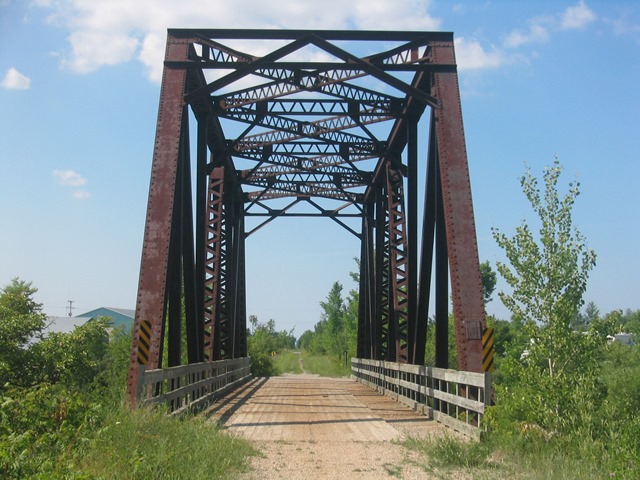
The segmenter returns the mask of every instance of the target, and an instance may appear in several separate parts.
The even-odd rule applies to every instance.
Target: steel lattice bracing
[[[314,216],[331,219],[361,240],[358,357],[424,364],[431,284],[435,285],[436,365],[446,366],[448,298],[451,283],[460,370],[481,370],[481,334],[485,318],[452,33],[435,32],[306,31],[171,29],[168,33],[139,285],[129,381],[130,396],[134,400],[140,369],[245,356],[246,347],[245,239],[279,217]],[[419,184],[424,184],[424,202],[419,202]],[[425,180],[418,178],[419,167],[427,172]],[[427,146],[425,154],[418,149],[420,142]],[[144,344],[144,355],[138,355],[139,346]]]

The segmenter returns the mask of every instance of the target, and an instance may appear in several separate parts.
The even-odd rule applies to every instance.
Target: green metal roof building
[[[87,317],[93,319],[103,316],[104,317],[110,317],[114,328],[117,327],[124,326],[125,330],[129,328],[133,325],[135,310],[131,309],[125,309],[105,307],[101,307],[78,315],[78,317]]]

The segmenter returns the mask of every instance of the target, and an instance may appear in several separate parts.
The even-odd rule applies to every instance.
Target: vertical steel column
[[[197,114],[197,145],[196,190],[195,261],[195,285],[197,332],[200,345],[200,362],[206,360],[205,352],[208,341],[205,337],[205,299],[207,244],[208,207],[209,203],[207,196],[209,185],[209,178],[207,174],[208,134],[208,114]]]
[[[173,208],[180,143],[184,106],[183,97],[186,86],[186,70],[165,65],[163,73],[159,110],[154,151],[140,273],[127,390],[129,400],[133,406],[137,401],[137,391],[141,365],[138,354],[141,339],[140,330],[143,323],[150,328],[148,356],[144,366],[148,369],[159,368],[161,360],[161,348],[169,256],[169,248],[172,226]],[[168,34],[165,61],[185,62],[188,57],[188,42],[176,39]]]
[[[239,351],[236,357],[244,357],[248,355],[247,342],[247,320],[246,297],[246,266],[245,243],[246,239],[245,224],[244,210],[242,201],[240,201],[239,207],[242,215],[240,219],[240,225],[239,229],[240,235],[239,269],[240,281],[239,279],[238,300],[239,305],[237,321]]]
[[[368,274],[367,267],[368,261],[367,257],[368,221],[365,211],[367,206],[363,206],[363,211],[361,227],[361,244],[359,266],[359,279],[358,290],[359,294],[357,335],[356,348],[356,358],[370,358],[370,352],[368,352],[366,346],[369,329],[367,323],[368,291],[367,293],[368,279]]]
[[[229,329],[233,334],[230,350],[227,354],[227,358],[236,358],[242,356],[243,350],[246,350],[246,327],[245,276],[244,253],[245,234],[244,229],[244,211],[241,192],[237,191],[233,202],[233,230],[232,253],[231,267],[233,272],[233,281],[231,293],[232,299],[230,313],[230,324]]]
[[[437,159],[437,149],[435,131],[435,121],[432,112],[431,116],[427,160],[427,170],[426,174],[421,251],[417,316],[415,330],[416,348],[412,364],[423,365],[425,361],[425,351],[430,300],[434,250],[434,240],[436,219],[437,191],[437,180],[438,176],[436,167]]]
[[[359,358],[374,359],[375,355],[373,348],[375,341],[375,283],[374,260],[374,224],[375,204],[372,202],[368,202],[363,205],[362,219],[359,292],[358,342],[357,344],[358,348],[357,354]]]
[[[435,202],[433,208],[436,214],[435,229],[435,366],[439,368],[449,368],[449,336],[448,317],[449,311],[448,307],[449,299],[448,293],[449,271],[449,264],[447,246],[447,237],[441,184],[440,179],[440,168],[436,154],[435,159]]]
[[[376,360],[390,360],[388,348],[389,314],[389,276],[388,245],[386,241],[387,224],[386,219],[387,212],[385,198],[381,187],[376,191],[375,222],[376,236],[375,245],[375,330],[373,337],[375,341],[374,349]]]
[[[451,279],[454,317],[455,321],[459,369],[470,371],[482,371],[482,345],[481,338],[482,330],[485,325],[485,317],[470,184],[457,74],[456,72],[439,72],[433,74],[432,95],[439,99],[440,106],[434,110],[435,126],[441,175],[442,191]],[[433,63],[441,64],[455,64],[455,58],[453,41],[430,42]]]
[[[236,229],[236,217],[233,187],[228,184],[229,180],[225,179],[224,213],[223,218],[221,259],[220,282],[220,295],[219,300],[220,310],[219,329],[215,332],[219,339],[220,350],[217,359],[226,359],[233,358],[233,351],[236,335],[234,319],[235,310],[236,274],[237,254],[235,241]]]
[[[420,340],[416,335],[418,285],[418,259],[417,236],[418,224],[417,220],[418,214],[418,133],[417,118],[410,116],[407,120],[407,164],[408,168],[407,179],[407,203],[406,232],[407,258],[406,268],[407,282],[407,362],[415,363],[416,353]]]
[[[206,237],[205,291],[204,306],[204,340],[205,360],[214,360],[219,359],[219,331],[220,308],[219,301],[220,297],[222,242],[223,206],[224,190],[224,179],[225,171],[224,167],[215,167],[209,177],[209,182],[207,202],[207,221],[205,233]]]
[[[167,346],[167,367],[177,366],[181,364],[182,342],[182,300],[183,288],[182,275],[183,271],[184,231],[184,221],[183,210],[185,202],[192,201],[185,198],[185,165],[189,171],[188,128],[188,114],[186,105],[183,109],[183,118],[179,144],[179,153],[175,184],[172,222],[170,242],[167,280],[167,290],[165,296],[165,323],[163,327]]]
[[[388,214],[388,239],[389,243],[388,252],[390,265],[389,270],[390,274],[389,291],[390,298],[389,305],[389,356],[391,360],[401,363],[406,363],[408,359],[407,352],[408,316],[408,281],[407,234],[406,227],[403,183],[404,179],[400,171],[387,164],[387,192]]]
[[[187,107],[185,106],[183,127],[182,144],[182,206],[180,214],[182,227],[182,260],[184,300],[185,323],[187,346],[187,363],[195,363],[203,360],[203,339],[201,333],[202,317],[198,315],[198,303],[202,303],[196,288],[196,265],[194,247],[194,232],[191,175],[190,145],[188,115]]]
[[[182,201],[182,166],[178,165],[173,209],[174,213],[172,223],[167,274],[167,290],[165,296],[165,320],[162,327],[167,346],[167,366],[175,366],[180,365],[181,353],[181,315],[182,311],[181,302],[182,291],[181,276],[182,263],[180,254],[182,249],[181,226],[181,217],[180,213]],[[159,360],[162,367],[162,355]]]
[[[224,187],[224,193],[221,203],[220,232],[218,250],[219,248],[217,279],[217,296],[215,306],[216,311],[215,320],[215,329],[213,338],[214,346],[214,355],[213,359],[216,360],[228,358],[227,354],[229,342],[229,300],[228,289],[230,288],[228,267],[230,246],[232,243],[232,228],[230,224],[230,208],[228,198],[230,194],[226,180],[226,172],[222,180]]]

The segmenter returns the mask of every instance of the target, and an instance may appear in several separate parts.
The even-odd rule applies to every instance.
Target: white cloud
[[[633,21],[629,19],[629,13],[624,13],[623,15],[615,19],[605,19],[605,22],[609,24],[613,27],[613,30],[616,35],[636,35],[640,33],[640,23],[633,23]]]
[[[91,197],[91,194],[88,192],[83,190],[79,190],[73,193],[73,197],[78,200],[83,200],[87,199]]]
[[[70,58],[63,61],[73,70],[80,73],[85,73],[93,71],[104,65],[115,65],[130,60],[134,56],[138,43],[137,39],[129,37],[125,35],[113,35],[103,32],[88,32],[82,31],[72,33],[69,39],[72,47],[72,54]]]
[[[0,84],[3,88],[10,89],[19,89],[26,90],[30,88],[31,82],[30,78],[19,72],[19,71],[12,67],[7,72],[3,80]]]
[[[165,48],[165,38],[155,33],[150,33],[145,36],[138,59],[146,66],[148,72],[148,76],[150,80],[156,83],[160,83],[162,78],[163,64],[157,58]]]
[[[160,83],[167,28],[270,28],[408,30],[438,30],[441,22],[429,13],[430,0],[309,0],[293,2],[289,0],[272,0],[268,2],[253,0],[211,0],[204,6],[201,0],[136,0],[112,0],[108,2],[88,2],[84,0],[60,0],[51,3],[40,0],[39,4],[51,10],[50,21],[69,31],[70,49],[61,55],[64,65],[78,72],[91,72],[103,66],[116,64],[136,59],[145,66],[152,81]]]
[[[561,14],[548,15],[536,17],[529,20],[529,28],[526,30],[514,30],[504,39],[504,46],[508,48],[517,48],[523,45],[534,43],[542,43],[548,41],[553,33],[559,31],[583,28],[596,19],[595,13],[585,4],[583,0],[580,0],[575,6],[569,7]]]
[[[72,170],[54,170],[53,175],[58,181],[61,185],[70,186],[76,187],[85,185],[87,183],[87,179],[83,177],[79,174]]]
[[[494,48],[490,51],[485,50],[479,42],[474,40],[468,41],[463,37],[455,38],[456,61],[460,70],[466,70],[492,68],[496,68],[502,65],[506,60],[504,54],[498,50]]]
[[[549,27],[553,21],[548,17],[538,17],[529,21],[529,28],[527,31],[515,30],[508,35],[504,42],[505,47],[512,48],[517,48],[523,45],[531,43],[539,43],[546,42],[550,38]]]
[[[340,7],[341,13],[359,29],[411,30],[424,31],[437,30],[440,26],[440,21],[428,14],[429,1],[419,0],[405,0],[401,1],[385,0],[357,0],[353,2],[344,1],[345,5]],[[354,10],[348,10],[352,2]]]
[[[560,25],[562,29],[581,29],[596,19],[595,13],[585,4],[583,0],[580,0],[577,5],[567,8],[562,16],[561,25]]]

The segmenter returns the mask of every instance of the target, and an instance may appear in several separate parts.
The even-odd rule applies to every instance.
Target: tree
[[[620,319],[622,326],[623,330],[628,333],[633,333],[638,336],[640,336],[640,309],[633,311],[631,309],[627,309]]]
[[[325,352],[334,355],[340,355],[346,348],[346,341],[344,333],[344,324],[346,308],[342,296],[343,285],[337,281],[334,282],[328,295],[326,301],[319,302],[322,309],[321,319],[316,329],[320,333],[321,343]]]
[[[590,324],[596,321],[600,318],[600,313],[598,308],[594,302],[589,302],[585,307],[584,313],[579,312],[577,316],[572,323],[572,327],[574,330],[582,332],[587,330]]]
[[[359,308],[359,295],[356,289],[351,289],[345,300],[342,296],[343,286],[337,280],[332,286],[325,300],[320,302],[322,311],[320,319],[315,325],[313,331],[305,331],[299,339],[299,347],[317,355],[329,355],[341,357],[345,351],[350,356],[355,356],[357,352],[357,335]],[[359,283],[359,272],[350,272],[351,277],[357,285]],[[359,266],[358,260],[354,259],[357,265]]]
[[[483,298],[485,305],[492,300],[492,295],[495,289],[497,278],[496,272],[493,270],[488,260],[480,264],[480,270],[483,292]]]
[[[294,330],[277,332],[275,328],[275,321],[272,319],[265,323],[261,323],[255,315],[249,315],[249,321],[252,327],[247,338],[248,353],[252,360],[252,370],[255,375],[262,376],[272,376],[278,373],[274,364],[272,355],[280,352],[285,349],[293,349],[295,346],[295,338],[293,334]]]
[[[73,332],[54,332],[33,346],[42,360],[39,381],[54,383],[62,382],[68,386],[72,385],[79,389],[85,388],[96,380],[105,368],[104,362],[108,355],[110,319],[109,317],[98,317],[74,328]]]
[[[548,376],[552,377],[574,363],[576,350],[580,342],[574,342],[576,336],[572,334],[572,321],[576,318],[583,303],[582,297],[586,288],[589,273],[596,263],[596,253],[587,247],[583,236],[572,224],[572,208],[579,193],[579,183],[570,183],[568,192],[561,198],[557,186],[562,169],[557,159],[552,167],[546,168],[543,176],[545,187],[544,195],[540,192],[537,180],[528,169],[521,179],[521,186],[540,223],[539,238],[535,237],[530,226],[525,221],[517,228],[514,236],[510,238],[493,228],[493,237],[505,253],[510,265],[501,262],[497,264],[498,271],[512,289],[511,295],[501,291],[499,296],[509,310],[524,322],[524,326],[541,358],[546,358]]]
[[[37,290],[31,283],[15,278],[0,292],[0,388],[7,382],[17,385],[32,385],[40,369],[41,363],[35,341],[39,340],[46,325],[46,317],[42,310],[42,305],[36,302],[33,297]]]
[[[522,357],[514,351],[506,357],[500,372],[504,383],[496,387],[496,417],[513,424],[520,422],[536,424],[547,430],[565,431],[590,418],[588,412],[597,408],[605,394],[598,378],[599,358],[608,333],[612,328],[612,322],[593,320],[586,334],[574,332],[573,324],[579,313],[590,270],[595,266],[596,254],[586,246],[585,238],[572,224],[572,210],[579,193],[579,183],[570,183],[568,191],[562,196],[558,193],[558,181],[562,170],[558,160],[543,172],[544,192],[540,192],[537,180],[528,169],[521,179],[521,186],[539,221],[538,237],[524,220],[511,238],[493,228],[493,237],[504,251],[509,263],[497,262],[498,271],[512,289],[511,293],[500,292],[499,296],[505,305],[521,323],[527,342],[528,355]]]

